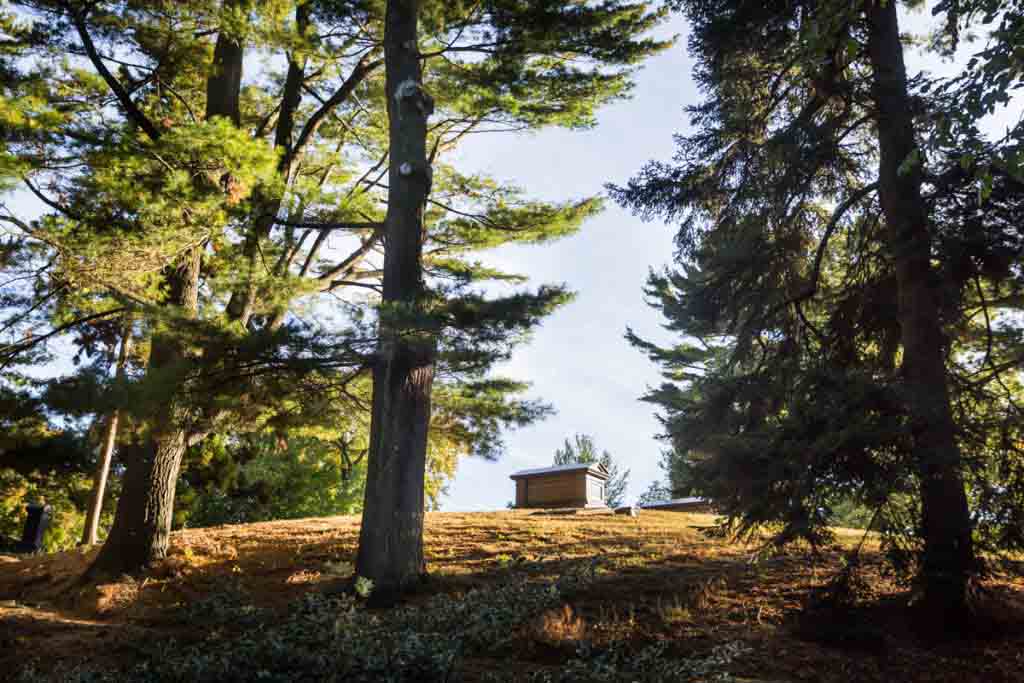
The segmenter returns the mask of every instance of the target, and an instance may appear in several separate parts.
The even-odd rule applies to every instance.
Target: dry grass
[[[581,560],[600,559],[596,582],[572,603],[542,615],[524,631],[517,667],[554,666],[582,638],[595,643],[669,641],[675,654],[706,652],[717,643],[740,640],[753,650],[735,673],[752,679],[778,681],[1024,681],[1024,629],[937,650],[915,640],[898,605],[901,588],[881,572],[882,563],[869,553],[865,569],[873,603],[857,617],[880,638],[881,648],[868,651],[821,639],[801,628],[797,617],[813,587],[821,585],[840,565],[840,551],[813,558],[800,551],[751,563],[754,549],[705,537],[699,530],[715,521],[711,515],[644,511],[638,518],[610,515],[543,516],[520,512],[427,514],[426,553],[432,579],[420,600],[433,593],[454,594],[507,580],[512,573],[539,578],[558,575]],[[337,517],[188,530],[173,535],[170,556],[144,578],[83,587],[75,583],[93,553],[72,552],[0,563],[0,671],[9,671],[17,660],[130,662],[145,641],[170,636],[186,641],[209,635],[205,624],[181,623],[180,608],[226,587],[243,594],[255,607],[279,611],[304,592],[341,586],[353,562],[358,538],[358,517]],[[1004,578],[988,582],[989,594],[1012,613],[1024,603],[1024,583]],[[860,540],[857,532],[840,532],[840,544],[849,546]]]
[[[563,604],[560,608],[548,610],[540,615],[530,624],[528,637],[538,642],[555,647],[566,645],[571,646],[585,638],[587,628],[584,619],[568,604]]]

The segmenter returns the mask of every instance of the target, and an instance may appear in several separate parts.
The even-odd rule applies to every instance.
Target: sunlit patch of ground
[[[674,654],[703,653],[718,643],[740,640],[752,649],[733,672],[752,681],[1024,681],[1024,629],[1004,629],[995,636],[937,649],[920,643],[908,628],[900,600],[904,590],[885,574],[871,539],[866,543],[866,606],[854,627],[816,623],[810,628],[798,617],[810,594],[841,566],[842,547],[816,557],[801,551],[755,560],[755,548],[708,537],[700,530],[715,523],[712,515],[643,511],[637,519],[609,514],[543,515],[520,512],[427,514],[426,551],[431,580],[412,603],[437,593],[457,594],[524,574],[539,579],[556,576],[579,563],[597,561],[597,580],[570,604],[541,615],[526,628],[517,653],[522,669],[557,666],[580,638],[595,643],[669,641]],[[171,637],[185,643],[207,638],[214,628],[226,634],[248,628],[228,620],[211,625],[186,618],[188,606],[222,592],[243,596],[246,603],[274,613],[309,591],[329,591],[343,585],[354,561],[359,529],[358,517],[336,517],[187,530],[173,534],[170,556],[142,578],[126,577],[101,585],[82,585],[77,581],[95,551],[63,553],[0,563],[0,671],[13,671],[20,661],[125,664],[154,641]],[[1024,605],[1024,582],[1006,577],[988,581],[989,602],[1010,605],[1007,614]],[[860,533],[840,530],[839,545],[848,548],[860,542]],[[466,671],[483,670],[508,664],[475,659]]]

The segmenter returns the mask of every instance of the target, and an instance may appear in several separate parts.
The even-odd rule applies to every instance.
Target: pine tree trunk
[[[944,357],[947,342],[942,331],[931,257],[931,240],[927,210],[921,194],[922,163],[914,160],[918,151],[894,0],[870,0],[868,7],[870,57],[874,74],[874,94],[878,111],[878,132],[880,155],[880,200],[888,228],[889,250],[896,272],[903,358],[901,370],[920,481],[922,510],[921,529],[924,545],[921,572],[925,612],[935,627],[948,630],[962,629],[967,612],[967,583],[975,564],[970,518],[951,408]]]
[[[184,431],[171,424],[166,423],[156,427],[147,442],[122,448],[126,469],[121,496],[110,533],[89,572],[92,577],[110,576],[136,572],[165,557],[167,553],[177,478],[185,448]]]
[[[214,51],[212,69],[206,84],[206,115],[207,121],[214,116],[224,116],[230,119],[237,127],[240,123],[240,91],[243,72],[243,63],[244,47],[222,31],[218,36]],[[224,9],[235,9],[241,5],[241,0],[224,0],[223,5]]]
[[[151,417],[148,437],[124,450],[126,470],[120,498],[110,533],[95,561],[86,574],[86,578],[104,575],[136,572],[166,556],[172,520],[176,485],[189,434],[186,411],[176,388],[170,388],[165,401],[158,402]],[[240,120],[239,105],[244,49],[228,34],[221,32],[218,36],[207,86],[206,120],[216,116],[225,116],[237,124]],[[166,305],[178,308],[183,316],[197,316],[203,247],[194,247],[183,256],[182,264],[167,277],[170,293]],[[166,374],[177,367],[180,376],[190,364],[189,354],[182,341],[172,333],[154,335],[146,374]],[[224,0],[224,7],[238,6],[240,0]]]
[[[270,235],[283,202],[283,194],[269,197],[263,189],[257,188],[251,203],[254,208],[252,213],[253,225],[246,238],[243,250],[246,262],[246,275],[244,285],[232,293],[227,306],[227,312],[230,319],[239,321],[243,327],[247,327],[254,312],[258,294],[258,287],[255,279],[260,243]],[[293,180],[293,160],[291,146],[295,123],[295,115],[301,103],[302,87],[305,80],[306,57],[292,54],[289,59],[282,100],[275,131],[274,148],[282,153],[277,170],[287,188]],[[301,2],[296,8],[296,28],[300,34],[305,32],[309,24],[310,5]]]
[[[98,529],[109,472],[116,443],[120,412],[116,409],[111,412],[106,425],[100,456],[95,475],[83,531],[81,545],[95,545],[98,540]],[[117,364],[115,380],[119,385],[124,380],[126,363],[131,341],[131,323],[125,320]]]
[[[388,96],[390,156],[382,311],[377,358],[373,372],[374,381],[370,449],[357,567],[358,575],[374,580],[374,600],[380,604],[391,603],[400,592],[419,580],[425,569],[423,553],[424,480],[431,393],[434,375],[435,341],[427,334],[407,329],[386,314],[390,304],[405,304],[415,310],[425,295],[421,261],[424,207],[430,190],[431,172],[426,156],[426,122],[434,104],[422,88],[417,29],[418,0],[388,0],[385,25],[386,92]]]
[[[143,440],[123,449],[126,469],[121,494],[110,533],[96,559],[87,574],[87,578],[136,572],[167,555],[176,486],[181,462],[187,443],[187,425],[177,390],[168,390],[166,399],[157,403],[151,416],[148,434]],[[198,305],[198,289],[201,255],[197,248],[185,256],[185,264],[169,278],[171,285],[171,300],[188,315],[195,315]],[[173,332],[154,335],[146,374],[182,373],[189,363],[187,349]]]
[[[89,576],[117,575],[136,572],[165,557],[168,546],[176,487],[182,458],[186,447],[187,432],[176,394],[172,393],[158,404],[151,419],[148,436],[123,449],[126,468],[121,495],[109,535],[89,572]],[[152,342],[148,372],[159,373],[188,362],[186,351],[177,339],[157,335]],[[198,265],[198,255],[193,260]]]

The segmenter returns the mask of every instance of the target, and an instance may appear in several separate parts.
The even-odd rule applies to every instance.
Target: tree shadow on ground
[[[556,665],[574,652],[579,631],[591,645],[669,643],[670,655],[704,654],[719,643],[741,641],[752,653],[735,673],[762,680],[879,681],[903,680],[1024,681],[1024,631],[1001,633],[999,640],[969,641],[940,652],[915,639],[903,619],[906,590],[884,574],[882,558],[868,551],[865,578],[871,590],[854,620],[882,639],[878,648],[828,638],[827,628],[846,628],[834,613],[816,622],[804,619],[810,595],[841,567],[841,550],[817,555],[796,551],[752,562],[752,548],[702,536],[690,516],[665,513],[637,521],[618,517],[545,518],[500,514],[428,516],[426,543],[429,578],[404,604],[418,606],[439,595],[455,596],[520,580],[543,582],[589,567],[594,580],[566,597],[576,628],[567,630],[563,643],[523,635],[513,656],[526,667]],[[89,555],[52,556],[0,567],[0,597],[31,606],[0,607],[1,667],[28,655],[49,662],[106,661],[123,664],[153,652],[154,643],[165,639],[200,640],[217,633],[225,639],[277,618],[305,593],[338,591],[349,583],[358,537],[358,518],[335,518],[195,530],[174,534],[170,556],[142,577],[125,577],[72,597],[58,590],[87,566]],[[1024,601],[1023,585],[1005,583],[992,585],[1002,601]]]

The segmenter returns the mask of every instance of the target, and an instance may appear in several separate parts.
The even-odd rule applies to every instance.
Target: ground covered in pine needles
[[[1024,681],[1024,582],[1007,576],[992,576],[978,595],[979,618],[969,637],[936,645],[917,636],[905,609],[906,593],[870,547],[851,588],[838,603],[825,587],[843,566],[844,553],[860,539],[852,532],[839,532],[839,546],[822,556],[798,551],[754,561],[754,549],[702,534],[715,520],[709,515],[643,511],[637,519],[607,514],[428,513],[425,536],[430,579],[400,607],[374,610],[350,590],[359,519],[352,517],[297,520],[175,532],[169,557],[143,577],[124,577],[112,583],[85,586],[77,581],[92,553],[73,552],[22,559],[0,558],[0,671],[14,680],[211,681],[236,680],[305,681],[770,681]]]

